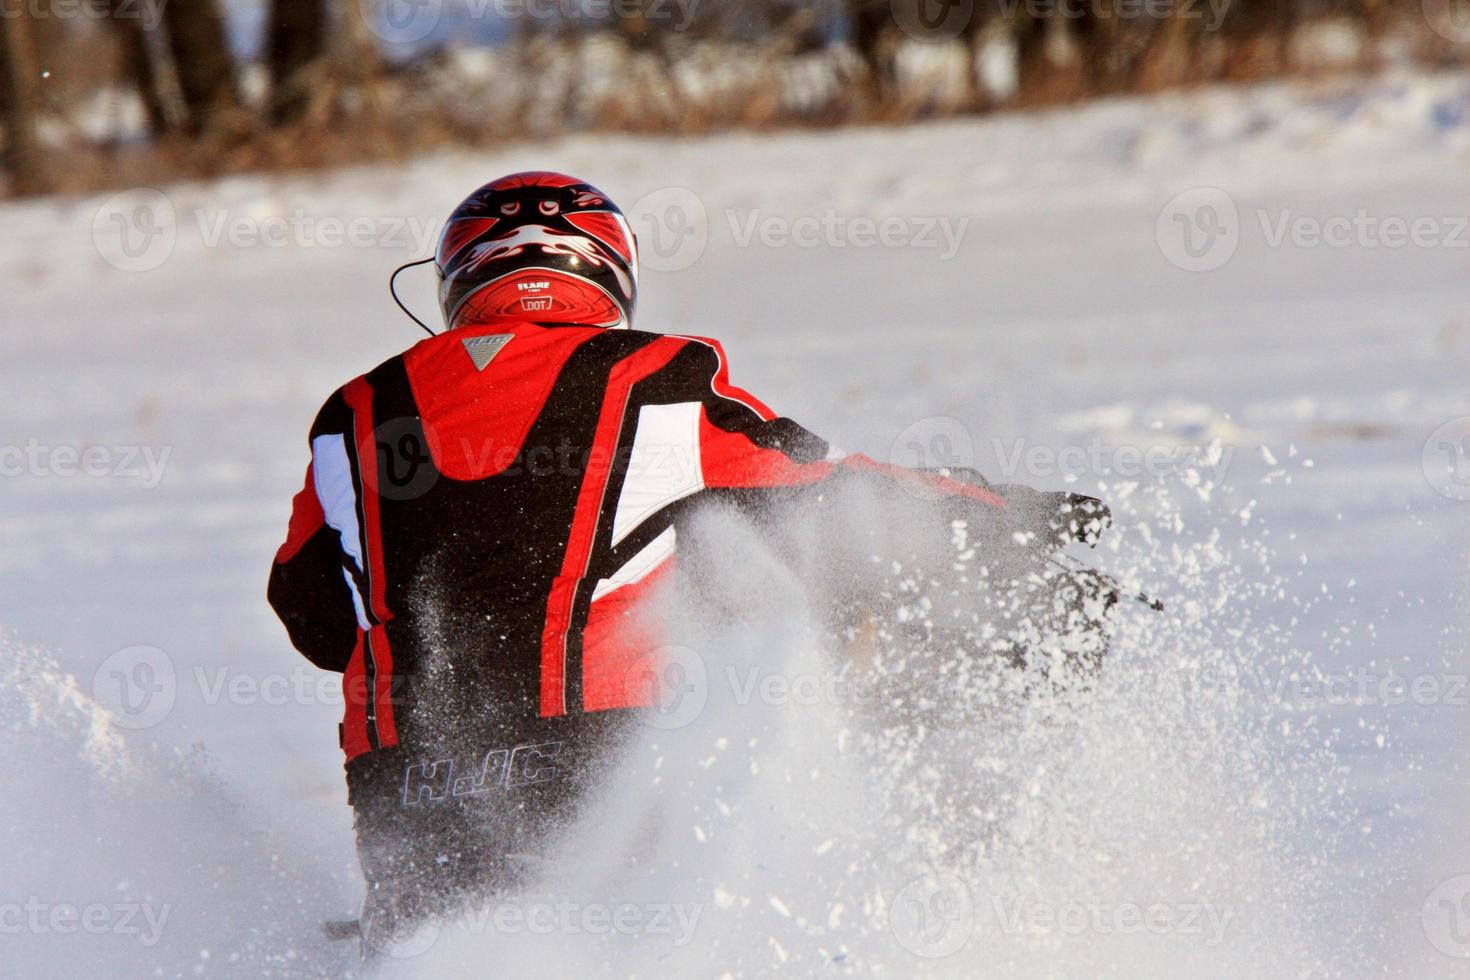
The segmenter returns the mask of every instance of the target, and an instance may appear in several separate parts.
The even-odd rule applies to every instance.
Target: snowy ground
[[[1236,667],[1239,677],[1174,699],[1105,681],[1071,773],[1062,759],[1026,758],[1024,786],[1049,819],[1020,833],[1030,848],[985,862],[956,892],[936,872],[905,893],[898,861],[860,902],[836,898],[863,875],[824,856],[867,838],[840,776],[761,777],[755,749],[709,786],[705,751],[671,749],[667,784],[746,800],[725,831],[748,847],[706,847],[707,828],[675,831],[654,860],[667,880],[623,889],[553,880],[549,888],[607,903],[673,901],[699,918],[690,931],[595,940],[580,926],[460,936],[392,967],[408,975],[716,974],[1150,976],[1460,976],[1470,947],[1469,851],[1466,847],[1465,535],[1467,426],[1437,428],[1469,415],[1470,79],[1410,76],[1354,84],[1219,91],[922,127],[678,141],[586,139],[316,177],[240,179],[143,195],[4,207],[0,552],[0,720],[6,732],[0,974],[29,976],[338,974],[355,968],[350,950],[318,939],[319,920],[351,910],[359,895],[335,733],[339,695],[292,652],[263,598],[265,575],[305,463],[305,428],[328,391],[416,339],[383,288],[392,266],[424,253],[447,209],[485,178],[542,166],[583,174],[632,207],[645,252],[641,326],[722,337],[740,383],[844,447],[909,463],[970,457],[996,479],[1107,491],[1137,525],[1107,559],[1172,601],[1164,624],[1124,632],[1115,677]],[[774,751],[836,741],[826,704],[787,721]],[[406,295],[427,316],[433,295],[416,270]],[[1230,755],[1248,739],[1258,752],[1247,775]],[[933,917],[934,930],[905,926],[905,906]],[[631,811],[608,802],[607,840]],[[1157,929],[1133,920],[1160,905]]]

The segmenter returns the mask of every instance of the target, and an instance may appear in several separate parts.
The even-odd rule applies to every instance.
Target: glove
[[[1094,548],[1102,535],[1112,524],[1111,509],[1101,500],[1083,495],[1069,493],[1057,511],[1057,527],[1063,545],[1075,541]]]
[[[1111,511],[1100,499],[1072,493],[1042,491],[1019,484],[1003,485],[991,484],[975,469],[956,467],[930,471],[954,480],[987,489],[1006,500],[1017,531],[1028,534],[1039,548],[1052,552],[1076,541],[1094,548],[1102,534],[1112,523]],[[968,502],[955,501],[957,507],[969,509]],[[967,514],[955,513],[958,518]]]

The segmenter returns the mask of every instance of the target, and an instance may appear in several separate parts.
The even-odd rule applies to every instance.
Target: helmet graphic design
[[[449,328],[504,316],[547,325],[578,325],[614,328],[630,326],[636,299],[637,275],[636,241],[621,211],[605,194],[584,181],[559,173],[539,171],[512,174],[481,187],[458,206],[446,223],[435,254],[441,308]]]

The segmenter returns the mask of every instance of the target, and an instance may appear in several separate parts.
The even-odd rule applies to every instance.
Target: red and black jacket
[[[713,493],[798,487],[821,483],[840,471],[878,472],[996,507],[1004,503],[986,489],[885,466],[862,456],[833,457],[827,443],[730,384],[721,345],[702,338],[505,321],[456,329],[423,341],[332,394],[309,434],[313,458],[270,577],[269,598],[297,649],[320,668],[343,672],[346,703],[341,742],[349,760],[379,748],[433,742],[436,728],[492,716],[505,738],[557,737],[585,717],[636,705],[649,688],[627,683],[630,671],[659,641],[657,627],[637,612],[672,567],[680,516],[690,504]],[[425,682],[430,675],[457,679],[446,689]]]

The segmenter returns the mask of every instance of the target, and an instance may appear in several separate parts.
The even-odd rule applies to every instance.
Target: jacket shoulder
[[[361,401],[364,388],[373,392],[398,391],[406,380],[407,360],[413,351],[434,341],[442,340],[445,335],[441,334],[421,341],[405,351],[388,358],[367,371],[351,379],[334,391],[324,404],[317,417],[317,424],[326,424],[330,431],[342,431],[341,425],[350,424],[354,392]],[[317,434],[317,425],[313,425],[313,435]]]

